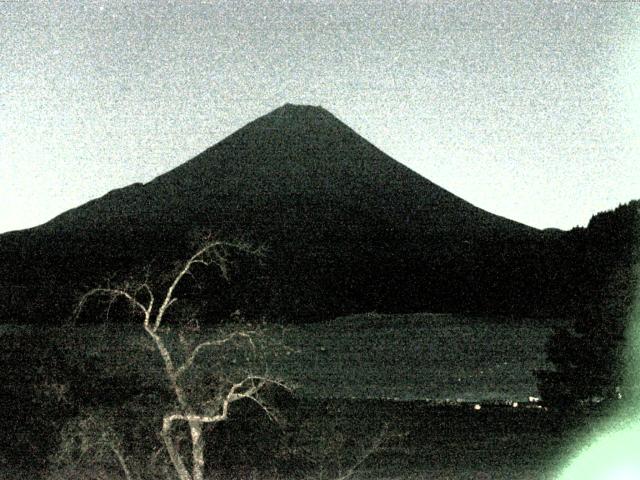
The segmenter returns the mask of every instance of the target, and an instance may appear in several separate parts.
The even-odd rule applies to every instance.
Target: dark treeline
[[[202,322],[218,322],[237,312],[247,319],[299,322],[331,318],[343,314],[373,311],[392,313],[435,311],[573,318],[579,319],[579,329],[620,316],[630,303],[634,278],[632,274],[638,242],[638,205],[637,201],[594,216],[586,228],[496,239],[476,238],[461,245],[431,238],[426,239],[427,246],[420,248],[408,246],[402,258],[386,246],[395,240],[382,234],[374,247],[341,239],[340,244],[315,242],[310,231],[308,238],[297,238],[295,243],[280,242],[277,249],[267,247],[263,256],[232,255],[231,277],[228,282],[204,268],[187,282],[180,295],[198,299],[202,309],[200,317]],[[119,238],[122,245],[114,245],[115,234],[77,235],[57,239],[64,247],[64,252],[35,231],[21,236],[21,243],[13,248],[4,248],[1,253],[14,258],[3,259],[5,265],[15,265],[15,250],[21,251],[24,259],[21,267],[5,273],[4,279],[9,282],[7,301],[2,303],[1,317],[4,322],[57,324],[69,318],[81,294],[97,285],[147,281],[160,288],[170,277],[171,268],[193,251],[198,242],[161,233]],[[111,320],[118,321],[116,309],[111,311]],[[104,313],[94,320],[104,321]]]
[[[554,371],[538,372],[539,386],[541,393],[548,402],[562,405],[584,400],[623,398],[638,392],[629,391],[630,385],[624,385],[625,363],[625,350],[629,345],[629,325],[634,319],[633,306],[638,299],[640,255],[640,201],[633,201],[614,210],[601,213],[593,217],[586,229],[574,229],[561,238],[558,261],[564,275],[562,279],[567,308],[566,313],[573,320],[569,327],[558,327],[550,339],[547,349],[548,358],[554,364]]]

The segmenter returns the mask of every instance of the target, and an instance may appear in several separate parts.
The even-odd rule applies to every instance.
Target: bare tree
[[[203,427],[207,424],[216,424],[227,420],[231,404],[240,400],[248,399],[258,404],[268,416],[272,417],[272,413],[258,395],[266,385],[275,384],[287,388],[283,383],[264,374],[256,375],[248,372],[241,378],[230,382],[212,398],[205,399],[195,398],[184,385],[197,360],[206,353],[234,342],[246,342],[247,348],[254,350],[253,331],[243,330],[231,332],[221,338],[204,340],[190,347],[186,355],[176,356],[167,337],[168,329],[165,325],[168,310],[178,301],[176,290],[185,277],[193,274],[194,265],[215,266],[224,278],[228,279],[229,268],[228,259],[229,250],[233,249],[252,254],[259,254],[259,251],[244,243],[209,240],[180,267],[162,296],[156,298],[148,282],[116,288],[95,288],[84,295],[78,305],[76,315],[80,313],[89,298],[98,295],[108,296],[112,301],[122,298],[129,302],[135,312],[141,317],[144,330],[162,359],[164,373],[176,402],[175,408],[163,415],[161,438],[175,472],[180,480],[203,480],[205,467]],[[175,425],[181,423],[187,425],[190,438],[190,463],[186,460],[174,437]],[[121,462],[126,478],[132,478],[125,465]]]

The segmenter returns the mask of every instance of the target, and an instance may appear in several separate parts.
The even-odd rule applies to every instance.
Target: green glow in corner
[[[604,428],[598,429],[601,433],[593,438],[587,439],[584,446],[579,450],[577,455],[561,473],[558,480],[640,480],[640,404],[638,390],[640,383],[640,302],[636,299],[627,333],[628,344],[625,353],[627,369],[625,377],[625,387],[628,397],[623,399],[623,404],[604,425]]]
[[[562,473],[560,480],[640,480],[640,456],[638,450],[640,442],[640,421],[635,421],[632,426],[622,423],[617,426],[612,424],[611,431],[600,436],[592,443],[586,446]]]

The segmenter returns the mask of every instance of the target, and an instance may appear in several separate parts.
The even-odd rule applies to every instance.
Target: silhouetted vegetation
[[[637,269],[640,258],[640,201],[635,201],[608,212],[600,213],[592,218],[587,228],[571,230],[565,237],[571,248],[564,248],[565,255],[558,257],[557,269],[567,281],[564,294],[568,305],[567,310],[573,319],[570,327],[558,327],[550,339],[547,350],[549,360],[554,364],[556,370],[538,372],[540,391],[546,401],[553,404],[565,405],[583,401],[619,398],[625,393],[621,391],[624,371],[623,351],[626,345],[625,339],[631,311],[638,287]]]

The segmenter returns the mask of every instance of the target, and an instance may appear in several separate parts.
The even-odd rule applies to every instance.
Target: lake
[[[527,401],[528,397],[538,395],[533,370],[549,367],[545,358],[544,346],[551,332],[551,322],[537,319],[478,317],[450,314],[421,314],[399,315],[364,314],[338,318],[327,322],[283,327],[267,326],[264,332],[292,350],[286,355],[266,355],[270,374],[295,385],[298,394],[310,398],[382,399],[481,402]],[[110,372],[127,371],[134,373],[144,367],[148,382],[161,380],[159,356],[144,333],[141,325],[130,324],[125,326],[117,325],[45,328],[45,335],[57,346],[98,360],[98,367]],[[0,328],[0,333],[33,328],[5,325]],[[215,333],[204,328],[197,337],[208,338]]]
[[[551,322],[537,319],[510,319],[490,317],[474,317],[451,314],[374,315],[369,314],[338,318],[333,321],[286,328],[285,341],[296,353],[273,360],[272,371],[298,384],[301,395],[317,398],[332,397],[338,398],[452,401],[478,402],[527,401],[529,396],[539,396],[533,370],[550,367],[546,360],[544,348],[551,331]]]

